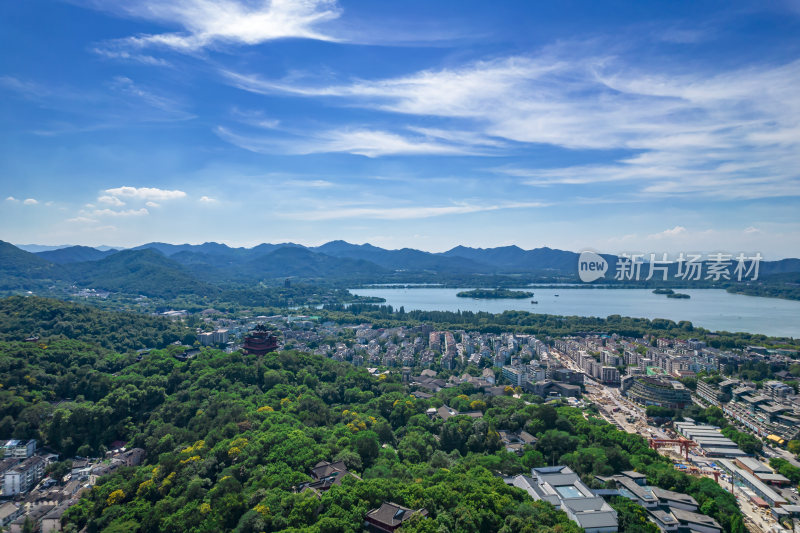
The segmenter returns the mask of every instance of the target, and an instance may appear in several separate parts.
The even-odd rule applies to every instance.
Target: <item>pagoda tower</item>
[[[264,326],[259,323],[245,338],[243,349],[246,354],[260,355],[264,355],[270,352],[276,351],[278,346],[278,339]]]

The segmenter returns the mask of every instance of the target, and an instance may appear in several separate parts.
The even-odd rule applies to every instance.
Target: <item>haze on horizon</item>
[[[800,5],[789,0],[763,5],[745,2],[627,3],[572,2],[556,5],[415,2],[392,4],[326,0],[253,2],[229,0],[31,1],[0,5],[0,45],[15,53],[0,56],[0,239],[16,243],[134,246],[153,241],[184,243],[221,242],[233,246],[294,242],[312,246],[338,239],[395,249],[405,247],[437,252],[457,246],[580,249],[590,247],[606,252],[759,251],[767,258],[800,257]]]

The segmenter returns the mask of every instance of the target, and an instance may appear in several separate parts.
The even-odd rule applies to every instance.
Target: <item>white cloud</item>
[[[741,252],[750,255],[759,251],[771,260],[788,257],[794,257],[797,252],[787,251],[787,243],[793,243],[799,229],[797,223],[769,224],[754,232],[747,229],[722,227],[701,229],[687,227],[685,231],[673,236],[666,236],[656,239],[642,233],[623,237],[610,238],[598,237],[592,245],[609,253],[618,253],[622,252],[651,254],[655,253],[658,258],[665,252],[670,254],[670,259],[675,259],[679,253],[709,252],[718,251],[735,255]],[[662,232],[654,235],[660,235],[666,232]]]
[[[39,203],[36,199],[32,198],[28,198],[23,201],[24,206],[25,205],[36,205]]]
[[[20,201],[16,198],[12,196],[8,196],[6,199],[6,201],[14,203],[16,203]]]
[[[148,201],[144,204],[148,207],[155,208],[160,207],[160,204],[157,203],[152,201]]]
[[[107,195],[103,195],[98,197],[97,202],[113,206],[118,207],[125,205],[125,202],[120,200],[115,196]]]
[[[101,56],[111,59],[129,60],[135,62],[155,66],[167,66],[171,65],[168,61],[154,57],[150,55],[137,53],[128,51],[120,42],[110,42],[105,44],[106,48],[100,47],[94,47],[93,52]]]
[[[634,183],[631,191],[650,196],[698,195],[733,199],[800,196],[800,101],[796,96],[800,80],[800,60],[780,65],[768,64],[711,72],[635,66],[623,57],[596,56],[597,42],[592,50],[575,46],[565,54],[565,47],[529,56],[480,61],[451,68],[424,70],[401,77],[330,84],[313,80],[303,83],[297,75],[288,80],[266,80],[257,76],[221,71],[231,85],[260,94],[285,94],[322,99],[335,105],[356,106],[416,117],[439,117],[447,128],[414,129],[430,142],[456,145],[461,153],[490,146],[499,151],[505,143],[542,143],[571,149],[626,150],[634,154],[611,163],[551,169],[509,169],[508,174],[527,172],[527,183],[539,186],[624,181]],[[359,146],[346,138],[326,143],[374,156],[395,152],[369,145]]]
[[[285,218],[317,221],[354,218],[359,219],[383,219],[387,220],[418,219],[447,215],[456,215],[508,209],[529,208],[538,208],[548,205],[540,202],[520,202],[516,203],[492,204],[483,205],[479,204],[464,204],[444,206],[371,207],[356,207],[348,206],[283,214]]]
[[[92,215],[97,216],[109,216],[118,217],[137,216],[141,216],[148,215],[149,211],[145,208],[141,208],[139,209],[131,209],[119,211],[108,209],[99,209],[92,212]]]
[[[162,201],[181,199],[186,197],[186,192],[179,190],[167,190],[157,188],[122,186],[122,187],[107,189],[104,192],[111,196],[118,197],[129,198],[139,200]]]
[[[178,121],[194,119],[196,116],[184,110],[184,105],[183,101],[160,94],[135,82],[126,76],[115,76],[109,84],[110,88],[124,98],[126,104],[135,108],[144,106],[147,112],[142,112],[144,120],[161,120]]]
[[[285,181],[281,184],[300,188],[323,189],[331,188],[335,186],[333,182],[326,180],[316,179],[318,180],[306,180],[294,179]]]
[[[207,196],[203,196],[198,200],[200,203],[207,204],[213,204],[217,203],[217,200],[213,198]]]
[[[266,129],[277,129],[280,125],[280,121],[276,119],[259,119],[261,120],[254,121],[253,124],[259,127]]]
[[[676,226],[674,227],[655,234],[648,235],[647,239],[653,239],[657,240],[659,239],[675,237],[686,233],[686,228],[682,226]]]
[[[97,220],[89,217],[83,216],[80,216],[68,219],[67,218],[67,222],[74,223],[79,223],[90,224],[97,223]]]
[[[102,87],[92,89],[38,82],[6,76],[0,76],[0,89],[4,88],[13,91],[47,109],[53,109],[82,117],[66,121],[51,121],[31,131],[37,135],[49,136],[70,133],[88,132],[121,127],[128,123],[170,122],[190,120],[196,116],[187,111],[185,101],[181,98],[170,97],[136,83],[131,79],[124,76],[116,76]]]
[[[314,132],[308,137],[300,139],[289,139],[285,136],[249,136],[235,133],[224,127],[218,127],[215,131],[223,139],[242,148],[259,153],[286,153],[302,155],[316,153],[348,153],[372,157],[378,157],[388,155],[443,155],[488,154],[485,150],[479,148],[418,135],[409,136],[383,130],[357,128],[349,129],[336,129]]]
[[[263,111],[254,109],[242,109],[234,105],[230,113],[233,119],[241,123],[264,129],[277,129],[281,124],[280,120],[266,116]]]
[[[158,64],[159,60],[147,55],[141,55],[138,51],[147,48],[167,48],[180,52],[189,53],[220,44],[254,45],[277,39],[290,38],[301,38],[328,41],[336,39],[319,28],[325,23],[338,18],[340,11],[334,0],[276,0],[255,2],[238,0],[180,0],[165,2],[158,0],[134,0],[111,5],[95,0],[96,7],[113,11],[121,15],[153,21],[168,26],[179,26],[184,31],[168,33],[139,35],[107,42],[97,48],[96,52],[104,56],[135,60],[146,63]]]
[[[325,132],[315,141],[311,141],[304,147],[299,147],[300,153],[335,152],[341,152],[357,154],[372,157],[394,154],[416,155],[433,154],[461,154],[470,152],[460,147],[436,141],[430,141],[423,137],[409,137],[390,132],[370,129],[338,129]]]
[[[51,91],[46,87],[40,84],[27,80],[20,79],[12,76],[0,76],[0,87],[15,91],[17,93],[30,98],[37,98],[51,95]]]

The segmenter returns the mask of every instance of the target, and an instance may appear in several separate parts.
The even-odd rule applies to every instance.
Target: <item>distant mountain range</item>
[[[115,253],[119,250],[112,249],[104,251],[95,248],[83,246],[73,246],[51,250],[41,251],[35,253],[40,257],[54,263],[62,264],[86,261],[96,261],[102,259],[107,256]]]
[[[218,292],[225,283],[250,283],[288,278],[350,282],[391,282],[469,280],[468,283],[483,279],[492,284],[496,278],[547,281],[576,281],[578,253],[544,247],[528,250],[513,246],[490,248],[474,248],[459,246],[440,254],[411,249],[389,250],[368,244],[358,245],[336,240],[317,247],[308,247],[293,243],[263,244],[250,248],[236,248],[213,242],[196,245],[153,242],[127,250],[101,249],[83,246],[72,246],[32,253],[0,240],[0,290],[32,290],[59,282],[113,291],[167,297],[188,293],[211,294]],[[761,275],[800,273],[800,258],[761,263]],[[604,255],[613,273],[616,256]]]

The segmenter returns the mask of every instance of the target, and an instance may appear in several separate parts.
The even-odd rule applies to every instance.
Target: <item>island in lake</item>
[[[462,298],[485,299],[522,299],[531,297],[535,294],[531,292],[503,289],[474,289],[472,290],[459,292],[455,295]]]
[[[654,294],[665,295],[669,298],[682,299],[689,299],[691,295],[683,293],[676,293],[674,290],[666,288],[658,288],[652,291]]]

